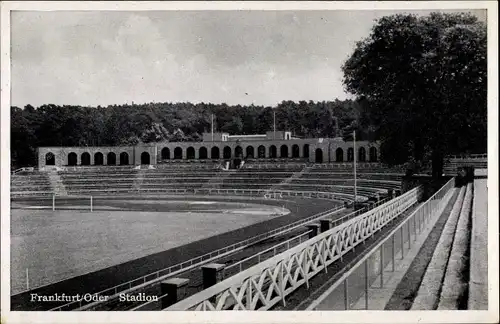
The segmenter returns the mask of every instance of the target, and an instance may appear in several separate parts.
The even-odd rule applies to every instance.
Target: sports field
[[[289,213],[285,208],[250,202],[246,203],[209,200],[185,200],[178,197],[174,199],[111,199],[100,198],[93,201],[93,212],[87,199],[60,201],[53,212],[51,199],[13,202],[11,216],[11,293],[15,294],[27,289],[27,280],[31,288],[41,286],[105,268],[227,232]]]

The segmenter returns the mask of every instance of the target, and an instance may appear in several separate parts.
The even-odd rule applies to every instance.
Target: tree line
[[[201,141],[203,132],[211,132],[212,113],[214,117],[214,131],[220,131],[232,134],[260,134],[273,129],[273,113],[276,113],[276,129],[292,131],[295,136],[312,138],[341,137],[348,139],[353,130],[357,130],[359,139],[374,139],[374,133],[360,127],[360,104],[353,100],[336,100],[319,102],[307,101],[284,101],[273,107],[252,105],[248,106],[236,105],[200,103],[158,103],[113,105],[105,107],[62,106],[50,104],[36,107],[28,105],[23,108],[11,107],[11,146],[13,167],[27,166],[36,164],[36,149],[41,146],[112,146],[167,141]]]

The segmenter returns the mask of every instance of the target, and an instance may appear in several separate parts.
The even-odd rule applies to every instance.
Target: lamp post
[[[214,140],[214,116],[212,113],[211,118],[211,139],[213,143]]]
[[[357,197],[357,185],[356,166],[356,133],[357,132],[353,131],[353,158],[354,164],[353,162],[354,168],[354,210],[356,209]]]
[[[276,138],[276,112],[273,108],[273,140],[277,139]]]

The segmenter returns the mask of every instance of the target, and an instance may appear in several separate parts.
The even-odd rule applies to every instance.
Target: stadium
[[[173,281],[182,291],[182,298],[192,296],[218,282],[223,281],[278,255],[387,202],[408,192],[414,192],[416,185],[406,180],[401,168],[390,168],[378,162],[378,142],[347,142],[340,139],[297,139],[286,131],[272,131],[264,135],[239,136],[222,133],[207,133],[203,136],[206,141],[196,143],[172,142],[125,147],[40,147],[38,168],[24,168],[14,171],[11,179],[12,215],[12,309],[33,310],[161,310],[181,299],[170,291]],[[69,301],[57,295],[82,296]],[[38,302],[37,294],[53,298]],[[452,165],[450,170],[454,173],[458,165]]]
[[[304,100],[255,105],[260,100],[289,96],[321,98],[305,76],[307,68],[287,80],[295,84],[279,91],[281,82],[274,83],[280,59],[291,72],[303,60],[324,68],[317,56],[297,50],[300,61],[279,54],[259,76],[267,78],[263,89],[254,96],[247,88],[228,90],[235,74],[247,86],[254,85],[254,68],[244,65],[220,70],[232,76],[221,85],[211,80],[184,86],[196,78],[184,73],[197,64],[207,64],[207,72],[221,68],[210,60],[174,64],[179,70],[156,67],[184,59],[183,55],[155,59],[134,57],[122,69],[129,72],[130,64],[146,61],[134,83],[127,83],[130,75],[118,77],[112,92],[92,93],[91,99],[119,101],[131,91],[131,97],[178,100],[201,93],[205,86],[215,92],[194,103],[181,101],[99,105],[29,104],[11,107],[10,238],[10,302],[12,311],[116,311],[361,310],[488,310],[487,205],[488,155],[486,151],[487,128],[485,78],[486,35],[484,22],[470,13],[434,13],[426,16],[394,15],[380,17],[364,41],[356,42],[350,57],[341,64],[339,57],[332,58],[343,75],[342,85],[355,99]],[[122,13],[114,17],[127,28],[127,22],[139,22],[138,30],[149,24],[169,24],[171,20]],[[263,16],[275,22],[283,14],[294,30],[298,18],[288,13],[249,13],[248,20],[258,25]],[[82,98],[81,89],[108,89],[91,83],[56,93]],[[110,26],[110,37],[128,35],[140,43],[137,33]],[[220,47],[217,42],[195,49],[208,55]],[[166,49],[148,52],[143,45],[128,50],[154,56]],[[230,98],[239,104],[205,103],[204,98],[214,101]],[[447,60],[437,61],[440,47],[444,46]],[[408,32],[423,27],[424,38]],[[172,97],[156,95],[166,87]],[[259,46],[245,49],[250,53],[262,51]],[[350,40],[343,45],[351,51],[354,43]],[[324,76],[321,68],[310,79]],[[207,21],[225,21],[211,15]],[[113,43],[101,43],[103,52]],[[121,46],[111,54],[127,51]],[[267,55],[255,56],[267,63]],[[182,34],[186,29],[169,27]],[[204,22],[193,18],[193,26]],[[197,35],[193,42],[204,42]]]
[[[86,236],[84,244],[73,241],[82,258],[76,264],[66,264],[73,257],[55,250],[46,258],[33,258],[46,264],[17,264],[12,287],[14,293],[30,287],[35,288],[109,267],[143,258],[162,251],[218,235],[223,237],[225,245],[286,226],[290,228],[279,230],[279,238],[260,242],[260,249],[299,233],[299,239],[305,239],[306,226],[317,215],[336,209],[336,217],[346,215],[354,200],[353,153],[356,144],[359,173],[357,181],[357,201],[378,202],[394,191],[400,194],[401,174],[382,169],[377,160],[377,143],[359,142],[345,142],[341,139],[294,139],[290,132],[272,131],[265,135],[241,136],[219,133],[205,133],[203,143],[158,143],[154,145],[130,147],[103,147],[39,148],[39,164],[37,172],[21,168],[12,176],[13,218],[23,219],[24,214],[55,217],[59,219],[88,222],[85,229],[133,226],[129,229],[115,228],[124,232],[121,242],[101,242],[98,238],[107,232],[87,233],[68,226],[65,239]],[[68,248],[66,241],[54,242],[53,232],[43,233],[44,224],[33,224],[33,228],[21,231],[35,231],[39,234],[31,242],[20,237],[25,246],[20,246],[19,254],[25,253],[26,245],[40,247],[39,253],[45,253],[55,246]],[[179,259],[179,254],[158,264],[159,260],[151,261],[155,268],[143,269],[152,273]],[[165,228],[156,234],[147,232],[157,226]],[[142,242],[135,242],[131,239],[135,235],[148,239]],[[211,250],[217,250],[222,245],[212,242]],[[118,225],[123,216],[127,218],[127,225]],[[44,226],[57,226],[57,221]],[[137,226],[144,227],[140,235]],[[212,251],[196,250],[201,254]],[[102,224],[103,218],[110,224]],[[297,221],[305,225],[294,225]],[[208,160],[207,151],[212,153]],[[368,163],[366,153],[370,153]]]

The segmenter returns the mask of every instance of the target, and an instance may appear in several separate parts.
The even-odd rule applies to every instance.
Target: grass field
[[[153,200],[106,200],[101,198],[95,202],[94,211],[90,212],[88,203],[82,201],[64,202],[53,211],[50,200],[35,203],[17,202],[12,204],[11,221],[11,294],[26,290],[27,286],[26,268],[28,272],[30,288],[48,284],[132,260],[169,249],[270,219],[288,211],[278,207],[259,204],[215,201]]]

